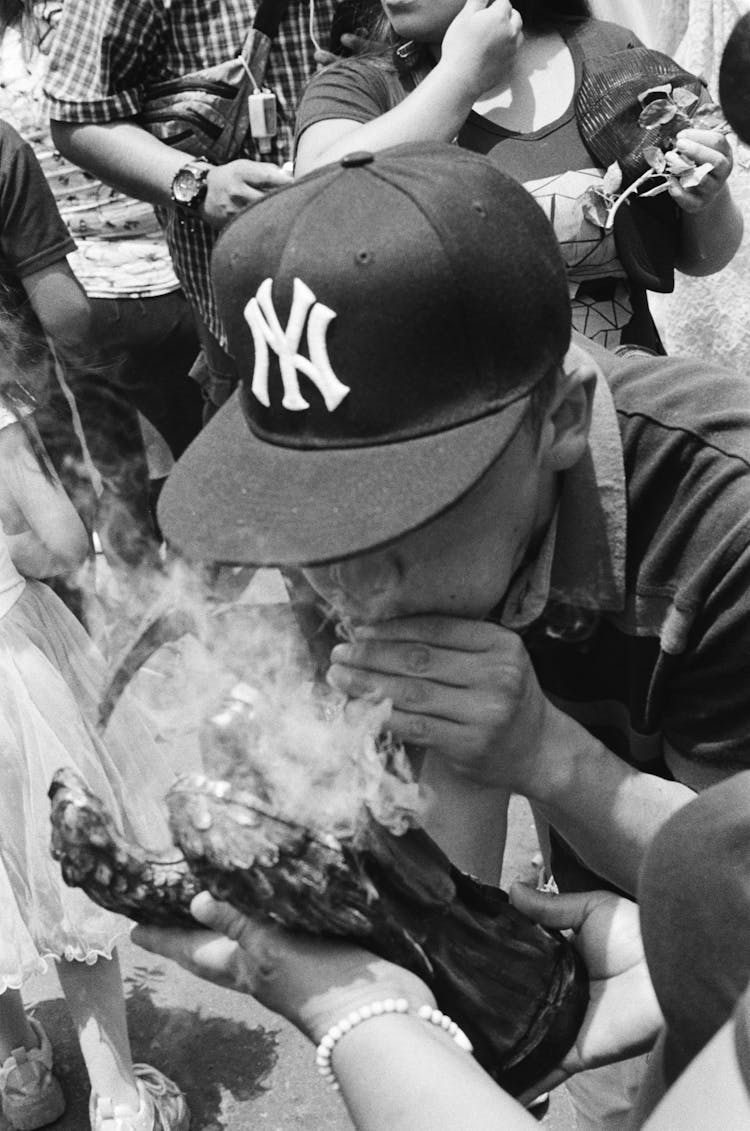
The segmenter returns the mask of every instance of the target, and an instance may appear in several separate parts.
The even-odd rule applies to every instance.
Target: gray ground
[[[249,999],[201,982],[177,968],[127,943],[120,949],[134,1059],[152,1064],[169,1074],[186,1092],[193,1116],[192,1131],[319,1131],[352,1131],[341,1100],[321,1082],[313,1067],[313,1047],[288,1025]],[[55,1048],[58,1072],[69,1104],[65,1116],[53,1126],[58,1131],[87,1131],[88,1081],[54,970],[27,983],[25,999],[45,1026]],[[531,859],[537,848],[533,823],[527,805],[520,799],[513,799],[504,881],[532,875]],[[564,1088],[553,1094],[551,1108],[542,1125],[557,1131],[571,1131],[574,1123]],[[259,588],[259,598],[275,596],[273,578]],[[7,1127],[0,1115],[0,1131]]]

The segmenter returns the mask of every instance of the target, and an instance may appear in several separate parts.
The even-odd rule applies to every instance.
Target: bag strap
[[[266,35],[271,42],[276,38],[281,23],[290,5],[291,0],[260,0],[252,26],[252,30],[258,31]]]
[[[240,55],[250,70],[258,86],[263,86],[270,49],[278,33],[280,25],[290,5],[291,0],[260,0],[255,17],[243,42]]]

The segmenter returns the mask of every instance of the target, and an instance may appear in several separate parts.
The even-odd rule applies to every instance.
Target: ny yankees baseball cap
[[[432,143],[397,147],[379,154],[353,153],[254,203],[225,228],[214,251],[212,275],[219,310],[241,378],[241,385],[179,460],[162,492],[158,514],[167,540],[193,559],[262,565],[311,565],[340,559],[381,546],[430,521],[466,494],[496,460],[520,428],[533,387],[563,359],[571,337],[568,286],[556,238],[544,214],[525,189],[482,157],[449,145]]]

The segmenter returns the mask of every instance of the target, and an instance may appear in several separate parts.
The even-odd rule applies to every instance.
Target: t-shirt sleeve
[[[309,126],[324,120],[347,119],[363,124],[379,117],[406,97],[396,74],[374,60],[361,59],[337,61],[316,75],[307,86],[299,105],[296,119],[295,146],[301,135]]]
[[[610,372],[625,447],[629,498],[628,541],[632,575],[630,585],[644,617],[659,625],[659,653],[652,666],[634,672],[633,683],[644,677],[642,730],[659,732],[670,747],[687,759],[731,771],[750,768],[750,458],[747,441],[750,424],[750,403],[744,374],[688,358],[650,360],[630,359]]]
[[[10,125],[0,121],[0,253],[4,262],[18,279],[22,279],[65,258],[76,246],[56,206],[53,195],[31,148]]]
[[[738,529],[717,530],[717,538],[724,538],[726,545],[706,555],[715,567],[725,571],[715,581],[691,626],[692,644],[684,656],[676,661],[663,721],[664,738],[677,752],[694,761],[728,769],[750,768],[750,698],[748,676],[750,672],[750,520],[738,513]],[[730,514],[738,492],[745,500],[745,505],[750,509],[750,475],[750,471],[743,477],[745,490],[723,491]]]
[[[160,27],[154,4],[139,0],[66,0],[49,58],[45,86],[51,119],[76,123],[102,123],[136,116],[140,109],[149,60],[160,38]]]

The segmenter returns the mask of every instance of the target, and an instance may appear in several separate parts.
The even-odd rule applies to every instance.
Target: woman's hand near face
[[[513,65],[523,37],[521,16],[507,0],[494,0],[489,5],[483,0],[466,0],[465,5],[450,24],[444,36],[438,68],[461,77],[470,88],[475,98],[491,90],[506,78]]]

